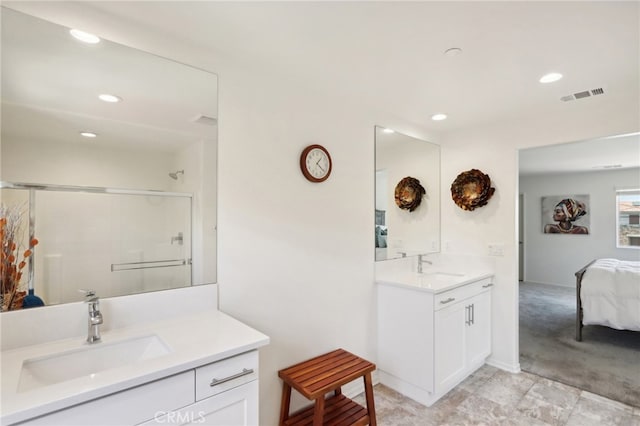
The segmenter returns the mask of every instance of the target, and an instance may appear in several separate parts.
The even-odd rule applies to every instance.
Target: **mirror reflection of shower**
[[[179,171],[169,173],[169,175],[172,179],[177,180],[179,175],[184,175],[184,169],[182,170],[177,170]]]

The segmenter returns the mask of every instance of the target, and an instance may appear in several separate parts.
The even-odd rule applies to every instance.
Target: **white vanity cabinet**
[[[378,282],[378,366],[380,382],[427,406],[431,405],[483,364],[491,352],[491,298],[492,276],[482,276],[477,279],[437,286],[415,286],[386,282]]]
[[[241,426],[258,424],[258,350],[253,350],[241,354],[142,385],[23,422],[19,425],[110,425],[159,424]]]

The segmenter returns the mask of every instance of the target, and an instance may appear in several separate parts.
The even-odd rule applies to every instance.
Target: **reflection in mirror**
[[[82,43],[71,36],[68,28],[2,7],[2,115],[0,191],[2,205],[22,212],[17,243],[26,249],[32,236],[38,239],[38,244],[24,269],[21,291],[31,288],[47,305],[83,300],[77,289],[94,289],[101,298],[216,282],[217,75],[105,40],[95,44]],[[102,94],[116,95],[118,102],[104,102],[97,97]]]
[[[376,125],[375,132],[376,159],[375,194],[375,229],[376,261],[426,253],[438,252],[440,248],[440,146],[399,133]],[[394,198],[396,185],[406,177],[416,178],[426,191],[419,206],[412,211],[398,207]]]

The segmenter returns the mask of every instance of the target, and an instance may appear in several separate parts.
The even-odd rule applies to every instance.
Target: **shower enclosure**
[[[189,193],[76,186],[28,184],[1,182],[2,203],[24,205],[29,218],[28,229],[25,229],[24,241],[31,237],[37,238],[39,243],[31,260],[29,286],[48,305],[82,300],[83,296],[78,289],[93,289],[102,297],[107,297],[187,286],[192,285],[192,221],[193,195]]]

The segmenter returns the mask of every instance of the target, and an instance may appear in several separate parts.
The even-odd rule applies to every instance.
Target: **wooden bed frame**
[[[576,332],[575,341],[582,341],[582,330],[583,326],[582,322],[583,318],[583,312],[581,298],[581,285],[583,276],[586,271],[596,260],[593,260],[588,264],[577,272],[575,273],[576,279],[576,299],[577,303],[576,308]]]

